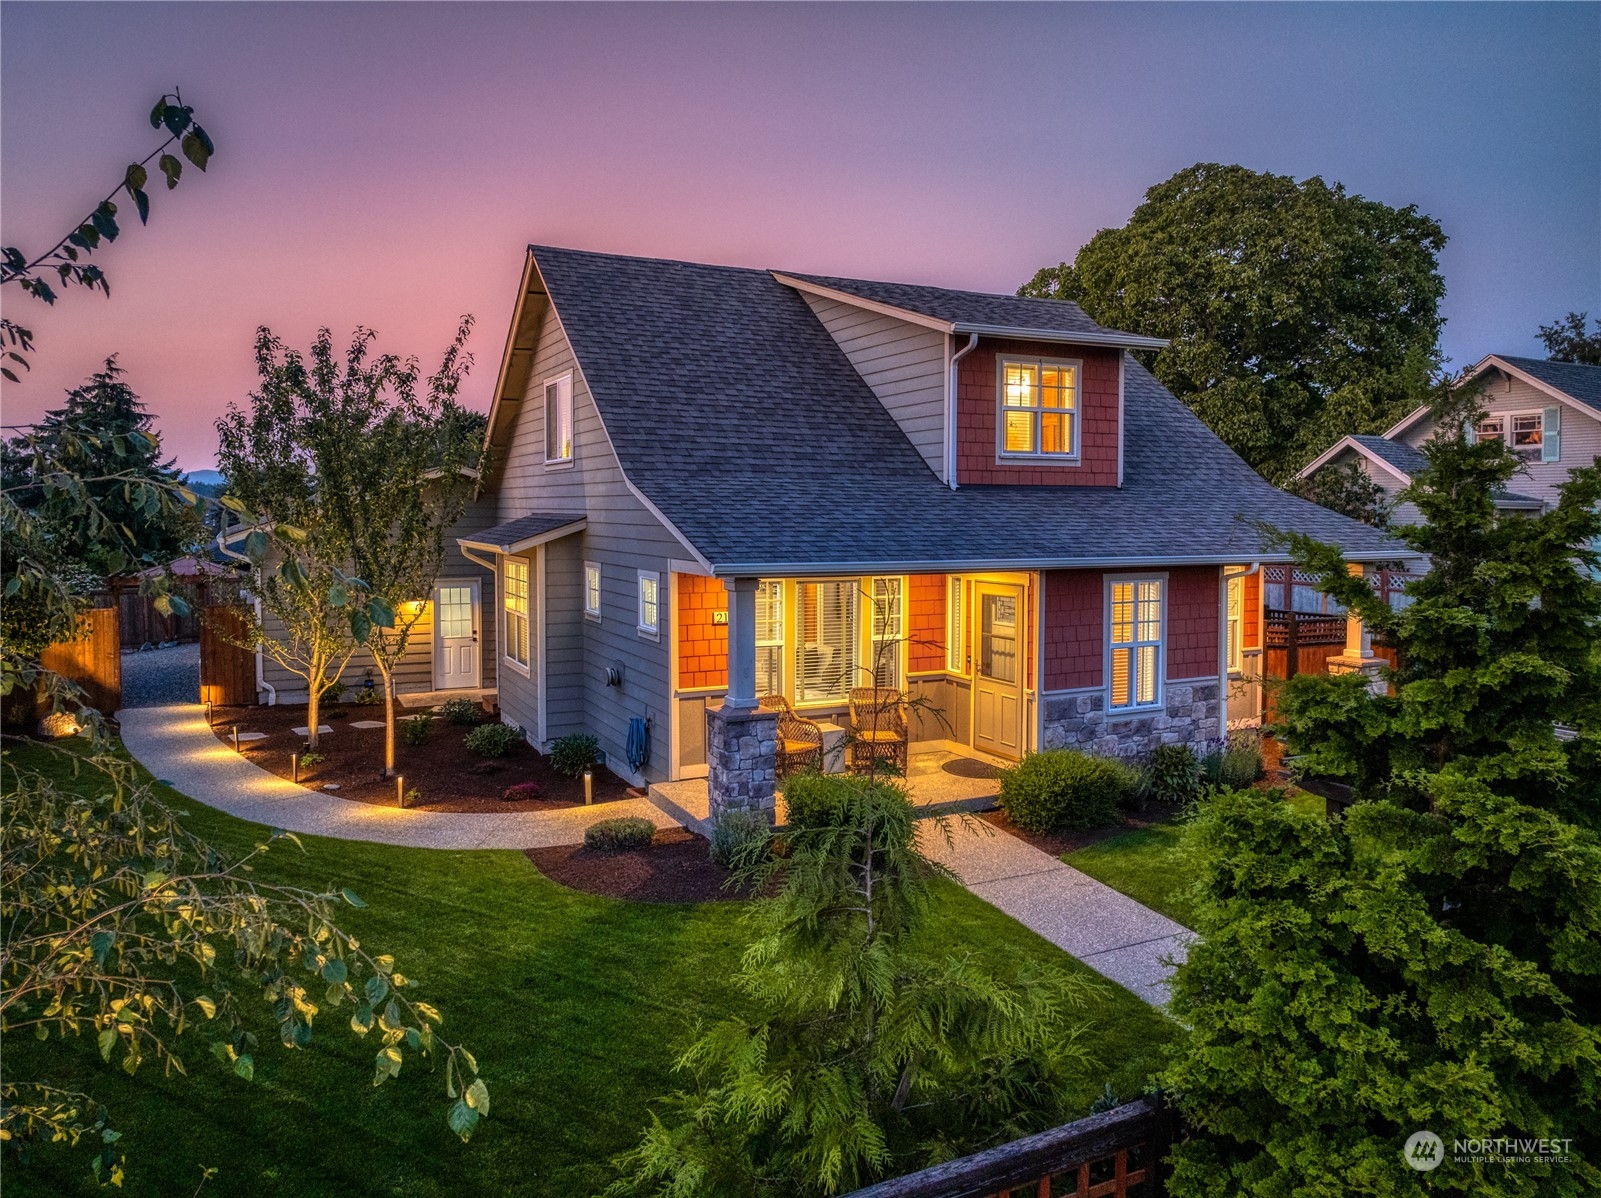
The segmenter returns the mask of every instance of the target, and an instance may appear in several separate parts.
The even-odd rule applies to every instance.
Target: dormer
[[[1074,303],[901,284],[775,272],[772,277],[799,293],[940,480],[950,485],[1029,485],[1118,486],[1122,475],[1123,353],[1129,349],[1161,349],[1167,341],[1103,328]]]

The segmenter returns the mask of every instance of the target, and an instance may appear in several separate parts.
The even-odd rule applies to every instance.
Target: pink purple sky
[[[527,242],[1011,292],[1040,266],[1068,258],[1099,228],[1123,224],[1147,188],[1197,160],[1328,179],[1391,205],[1416,204],[1445,224],[1445,352],[1461,367],[1489,352],[1539,353],[1535,327],[1575,308],[1601,315],[1601,5],[1051,5],[65,4],[0,4],[0,185],[4,244],[43,250],[157,142],[145,116],[159,93],[178,84],[219,147],[208,176],[190,171],[173,194],[152,186],[153,216],[96,258],[112,280],[112,298],[71,291],[51,310],[7,288],[5,313],[34,327],[39,343],[32,375],[4,392],[4,422],[28,422],[116,351],[184,468],[213,466],[215,416],[253,386],[252,334],[261,323],[303,346],[319,325],[377,328],[381,347],[435,361],[463,311],[480,318],[469,402],[486,407]]]

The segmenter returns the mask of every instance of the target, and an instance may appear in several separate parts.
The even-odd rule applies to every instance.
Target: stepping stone
[[[243,743],[266,739],[268,734],[257,732],[240,732],[237,737],[239,742]]]
[[[354,729],[360,729],[364,730],[373,729],[380,729],[386,727],[385,723],[381,721],[365,720],[351,722],[349,726]]]
[[[309,726],[294,727],[292,730],[296,735],[305,736],[309,735]],[[319,734],[329,733],[333,730],[327,725],[319,724],[318,729]]]
[[[336,783],[326,783],[321,786],[324,791],[338,791],[340,788],[340,784]]]

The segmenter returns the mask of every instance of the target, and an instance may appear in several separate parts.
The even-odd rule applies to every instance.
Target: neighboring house
[[[479,632],[479,685],[496,690],[502,716],[540,747],[569,732],[595,733],[614,769],[638,782],[707,776],[715,804],[746,778],[771,795],[772,715],[750,712],[756,695],[775,692],[812,719],[843,723],[849,689],[876,681],[929,701],[912,738],[1003,761],[1053,745],[1132,755],[1164,742],[1205,742],[1260,712],[1254,696],[1230,712],[1230,680],[1250,673],[1261,646],[1259,563],[1287,559],[1260,536],[1257,520],[1339,542],[1354,561],[1393,561],[1399,550],[1383,533],[1282,492],[1259,477],[1126,352],[1164,343],[1095,325],[1074,303],[534,247],[527,258],[491,408],[483,486],[447,575],[477,583],[459,627]],[[413,686],[441,687],[442,620]],[[628,763],[629,728],[647,722],[649,752]]]
[[[1525,464],[1507,492],[1496,497],[1501,510],[1539,512],[1555,505],[1557,489],[1574,467],[1592,464],[1601,454],[1601,367],[1491,354],[1471,369],[1463,381],[1480,383],[1486,415],[1474,432],[1477,437],[1504,439]],[[1393,500],[1427,463],[1419,448],[1434,434],[1434,424],[1428,408],[1422,406],[1381,435],[1346,436],[1299,472],[1304,479],[1325,467],[1353,462]],[[1416,523],[1420,518],[1417,508],[1405,502],[1396,505],[1391,520],[1396,523]]]

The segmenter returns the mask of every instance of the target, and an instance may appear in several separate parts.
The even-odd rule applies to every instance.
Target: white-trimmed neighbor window
[[[844,702],[856,681],[858,644],[857,621],[857,600],[861,580],[852,578],[846,580],[796,583],[796,628],[794,702],[799,703]]]
[[[655,572],[640,570],[638,574],[638,619],[637,628],[640,635],[654,638],[659,636],[660,622],[660,575]]]
[[[1227,667],[1230,673],[1241,673],[1243,665],[1243,631],[1244,577],[1234,577],[1227,580]]]
[[[572,374],[568,373],[545,382],[545,427],[546,439],[545,460],[547,464],[572,462],[573,458],[573,421]]]
[[[505,633],[505,658],[526,670],[530,663],[530,607],[529,564],[526,559],[508,557],[504,559],[503,598]]]
[[[949,672],[964,675],[968,674],[967,661],[966,581],[963,577],[951,576],[948,580],[948,592],[946,608],[946,624],[947,668]]]
[[[1161,664],[1163,644],[1163,582],[1158,579],[1114,581],[1109,584],[1109,705],[1112,710],[1157,706],[1161,698]]]
[[[783,582],[778,580],[764,580],[758,586],[755,600],[756,644],[756,690],[758,695],[783,693],[784,625]]]
[[[596,620],[601,619],[601,567],[597,563],[586,561],[584,565],[584,602],[583,609],[586,616]]]
[[[871,656],[869,665],[874,674],[874,685],[898,690],[902,684],[901,660],[904,646],[904,620],[903,585],[901,577],[876,577],[871,579],[872,618],[869,648]]]
[[[1000,378],[998,450],[1001,457],[1072,458],[1078,454],[1079,381],[1082,365],[1076,361],[1001,358],[999,365]]]

